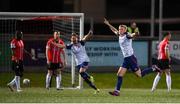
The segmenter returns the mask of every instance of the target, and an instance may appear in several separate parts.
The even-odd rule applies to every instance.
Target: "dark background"
[[[73,7],[73,5],[68,5],[63,2],[66,0],[1,0],[0,3],[0,11],[3,12],[59,12],[57,13],[66,12],[74,12]],[[108,19],[137,19],[135,18],[141,19],[146,18],[150,18],[151,2],[151,0],[106,0],[106,10],[105,14]],[[163,9],[164,9],[163,13],[163,17],[166,18],[180,18],[179,8],[180,4],[180,0],[163,0]],[[105,27],[103,23],[95,23],[94,27],[95,29],[94,30],[95,34],[104,34],[102,35],[112,34],[112,32],[106,29],[104,29]],[[137,23],[140,28],[141,33],[146,36],[146,35],[150,35],[150,24],[144,23]],[[163,26],[163,30],[169,30],[173,31],[180,30],[180,26],[177,22],[177,24],[164,24]],[[156,1],[155,10],[155,17],[158,18],[159,8],[159,0],[154,0]],[[88,23],[85,23],[85,32],[89,31],[88,30]],[[155,33],[158,33],[158,24],[156,24],[155,27]],[[118,27],[119,23],[115,24],[112,24]]]

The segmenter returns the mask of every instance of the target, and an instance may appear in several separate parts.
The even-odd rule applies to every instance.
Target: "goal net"
[[[11,40],[14,36],[16,31],[18,30],[23,32],[23,38],[25,45],[25,49],[32,54],[36,55],[34,56],[39,60],[35,61],[31,60],[31,56],[30,58],[27,54],[24,54],[24,65],[25,73],[32,72],[38,72],[47,73],[45,50],[46,44],[49,38],[53,37],[53,31],[60,31],[61,33],[60,37],[66,44],[71,42],[70,41],[70,37],[72,32],[75,32],[79,34],[81,39],[83,37],[84,25],[84,14],[82,13],[31,13],[5,12],[1,12],[0,15],[0,72],[10,72],[11,70],[11,55],[10,42]],[[68,63],[67,67],[63,70],[62,74],[62,81],[61,86],[65,88],[72,88],[70,87],[78,88],[82,88],[82,81],[78,73],[75,69],[75,65],[74,60],[70,51],[66,50],[67,61]]]

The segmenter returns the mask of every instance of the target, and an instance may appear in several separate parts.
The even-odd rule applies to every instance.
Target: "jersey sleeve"
[[[73,44],[67,44],[66,47],[66,49],[71,49],[71,48]]]
[[[83,47],[85,45],[85,41],[82,41],[81,39],[80,43]]]
[[[132,39],[133,38],[128,32],[126,35],[127,40],[128,39]]]
[[[50,49],[50,47],[51,41],[49,40],[46,45],[46,49]]]
[[[165,50],[169,50],[169,43],[166,43],[165,48]]]
[[[13,48],[11,49],[16,48],[16,44],[14,40],[12,40],[10,46],[10,48]]]

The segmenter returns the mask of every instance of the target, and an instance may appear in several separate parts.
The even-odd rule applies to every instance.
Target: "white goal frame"
[[[32,17],[47,16],[70,16],[74,17],[72,16],[80,17],[80,32],[79,30],[80,39],[82,39],[84,35],[84,13],[42,13],[26,12],[0,12],[0,18],[9,19],[27,19]],[[71,76],[72,80],[71,81],[73,86],[75,83],[75,63],[73,55],[72,54],[71,63]],[[80,75],[79,76],[79,86],[75,87],[78,89],[82,89],[83,87],[83,81]],[[69,89],[71,89],[70,87]]]

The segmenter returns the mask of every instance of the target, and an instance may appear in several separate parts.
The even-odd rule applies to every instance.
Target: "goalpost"
[[[27,62],[26,57],[24,57],[25,65],[25,71],[27,67],[39,67],[41,66],[47,70],[47,68],[43,66],[46,64],[45,53],[44,48],[47,41],[47,40],[54,35],[52,35],[54,30],[57,30],[61,32],[61,37],[65,42],[66,43],[70,43],[70,37],[72,32],[74,32],[79,33],[80,37],[80,39],[83,37],[84,33],[84,14],[82,13],[37,13],[17,12],[0,12],[0,72],[7,72],[11,70],[11,63],[10,59],[11,55],[10,48],[9,43],[10,45],[10,40],[14,37],[15,31],[18,30],[23,31],[24,35],[25,48],[28,48],[29,51],[33,52],[33,54],[36,53],[36,58],[38,58],[38,62],[32,62],[28,60]],[[81,89],[83,86],[81,77],[75,69],[75,63],[74,58],[68,50],[67,54],[68,58],[68,66],[65,70],[66,74],[62,75],[62,80],[65,80],[61,82],[64,85],[63,83],[72,83],[66,85],[65,84],[66,88],[72,87]],[[65,79],[64,76],[71,77],[69,81],[69,79]]]

